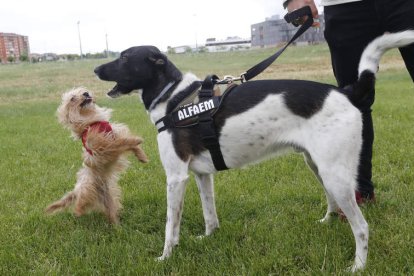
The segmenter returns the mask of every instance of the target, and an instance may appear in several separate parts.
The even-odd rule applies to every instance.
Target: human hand
[[[318,10],[315,4],[314,0],[290,0],[287,5],[287,9],[289,13],[293,11],[301,8],[305,6],[310,6],[313,18],[318,20],[319,16]],[[298,19],[296,23],[300,24],[301,25],[306,21],[307,17],[308,16],[301,17],[303,18]],[[320,25],[319,21],[314,21],[313,25],[311,26],[315,27],[319,27]]]

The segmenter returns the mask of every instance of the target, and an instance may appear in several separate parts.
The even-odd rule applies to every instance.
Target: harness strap
[[[170,81],[172,82],[168,83],[160,93],[152,102],[148,109],[150,111],[152,111],[157,104],[158,104],[162,97],[174,88],[177,83],[174,81]]]
[[[294,22],[295,20],[304,16],[308,16],[306,20],[286,45],[274,54],[246,71],[246,73],[242,74],[242,79],[247,81],[255,77],[263,71],[269,66],[283,53],[286,48],[300,36],[308,29],[312,26],[313,22],[313,18],[311,10],[309,6],[306,6],[301,8],[290,13],[286,14],[285,19],[288,23]]]
[[[211,155],[215,168],[219,171],[228,169],[225,163],[220,147],[217,134],[212,115],[210,112],[206,112],[199,115],[199,127],[201,139],[204,145],[209,151]],[[207,100],[213,98],[213,92],[214,86],[218,78],[216,75],[210,75],[205,78],[199,93],[199,97],[200,101]]]
[[[107,121],[98,121],[93,123],[85,129],[82,133],[81,137],[82,143],[86,151],[91,155],[93,155],[93,153],[91,149],[87,146],[87,139],[89,132],[89,131],[94,130],[100,133],[108,133],[112,131],[112,128],[109,122]]]

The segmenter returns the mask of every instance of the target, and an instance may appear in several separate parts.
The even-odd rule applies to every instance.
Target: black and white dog
[[[328,204],[327,212],[321,222],[328,221],[337,208],[342,209],[351,226],[356,243],[355,260],[351,270],[363,269],[366,263],[368,247],[368,226],[355,200],[356,177],[362,140],[362,124],[360,111],[351,103],[358,101],[374,88],[375,76],[380,58],[385,51],[391,48],[404,46],[414,42],[414,30],[399,33],[383,35],[372,42],[363,53],[359,68],[359,79],[353,86],[352,92],[346,92],[333,86],[309,81],[293,80],[263,80],[246,82],[236,87],[223,101],[220,109],[216,112],[214,119],[224,160],[228,168],[237,168],[279,155],[292,148],[303,152],[306,160],[325,190]],[[204,233],[209,236],[219,225],[215,205],[213,181],[213,175],[216,171],[209,153],[201,142],[198,128],[172,128],[158,134],[158,144],[161,160],[167,176],[167,201],[168,207],[164,249],[160,260],[171,256],[173,247],[178,244],[185,187],[189,177],[189,170],[194,172],[200,193],[206,228]],[[96,68],[95,72],[100,79],[116,82],[116,86],[107,94],[112,97],[117,97],[137,89],[142,89],[141,99],[149,113],[151,120],[155,123],[173,108],[198,78],[190,73],[184,75],[154,46],[140,46],[130,48],[121,53],[120,58]]]

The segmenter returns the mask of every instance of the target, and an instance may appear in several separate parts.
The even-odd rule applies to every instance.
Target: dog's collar
[[[171,90],[170,89],[174,88],[176,83],[175,81],[171,81],[171,82],[167,84],[161,92],[152,102],[148,110],[149,111],[151,112],[154,108],[159,102],[162,97],[167,93]]]

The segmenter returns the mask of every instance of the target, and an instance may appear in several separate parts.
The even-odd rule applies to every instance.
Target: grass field
[[[187,186],[180,243],[169,260],[157,263],[154,259],[162,253],[166,212],[165,176],[159,160],[156,139],[156,131],[135,94],[115,100],[103,97],[113,84],[96,80],[92,69],[106,60],[27,64],[0,66],[0,275],[293,275],[346,274],[345,268],[351,265],[354,252],[354,240],[348,224],[335,219],[330,225],[321,225],[316,222],[326,211],[325,197],[322,189],[299,155],[291,155],[240,170],[225,171],[216,175],[216,188],[217,208],[221,226],[213,236],[200,240],[196,237],[204,232],[201,205],[193,178]],[[413,128],[414,87],[396,50],[384,56],[378,76],[376,101],[373,114],[376,132],[373,166],[377,203],[362,209],[370,227],[370,244],[367,268],[362,275],[414,275],[414,167]],[[152,161],[143,166],[131,158],[132,165],[121,179],[124,208],[120,227],[109,226],[102,215],[92,214],[79,218],[67,213],[46,217],[43,212],[46,206],[73,188],[76,173],[81,164],[81,143],[72,141],[68,132],[58,125],[55,114],[62,92],[76,86],[84,86],[96,92],[99,104],[114,109],[113,120],[127,123],[133,132],[145,137],[144,148]],[[302,47],[292,47],[259,78],[299,78],[334,83],[326,45]],[[271,54],[275,49],[255,51],[191,55],[175,55],[170,57],[182,71],[191,71],[202,77],[209,73],[237,75]]]

